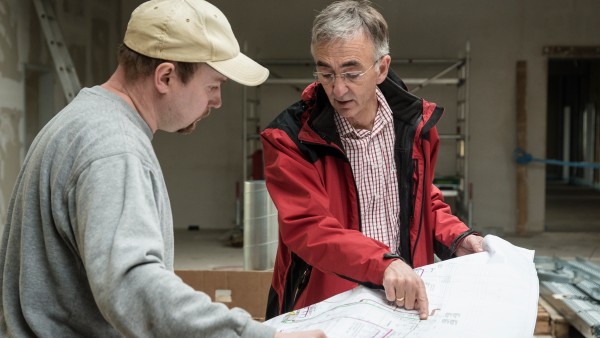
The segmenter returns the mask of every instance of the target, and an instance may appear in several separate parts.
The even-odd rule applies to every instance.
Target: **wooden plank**
[[[541,304],[538,304],[538,311],[535,328],[534,331],[534,335],[550,335],[551,331],[551,319],[549,314],[544,308]]]
[[[570,323],[547,302],[547,301],[540,297],[539,301],[539,305],[548,313],[550,319],[549,323],[550,329],[550,335],[554,338],[570,338]]]
[[[527,141],[526,134],[527,130],[526,105],[527,64],[526,61],[517,61],[516,72],[516,109],[517,147],[527,150]],[[524,235],[526,232],[526,225],[528,217],[528,212],[527,201],[528,197],[527,184],[527,170],[525,165],[517,164],[517,212],[516,235]]]

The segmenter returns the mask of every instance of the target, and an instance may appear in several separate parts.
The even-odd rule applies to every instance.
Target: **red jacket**
[[[400,257],[392,255],[389,247],[362,234],[357,190],[350,163],[345,154],[333,117],[334,112],[321,86],[314,82],[302,93],[302,99],[282,112],[261,134],[264,152],[266,186],[272,199],[278,210],[279,228],[279,243],[267,310],[267,318],[316,303],[361,284],[382,289],[383,273],[390,263]],[[392,71],[379,87],[393,112],[395,135],[395,159],[397,168],[400,199],[400,251],[403,260],[414,267],[433,263],[435,253],[442,259],[451,258],[461,240],[473,231],[452,214],[448,205],[444,203],[441,192],[432,183],[439,141],[435,125],[443,113],[443,109],[408,93],[400,79]]]

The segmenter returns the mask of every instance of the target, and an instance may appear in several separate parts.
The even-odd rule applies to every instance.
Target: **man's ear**
[[[384,55],[379,62],[378,66],[379,74],[377,78],[377,84],[379,84],[383,82],[387,76],[391,62],[391,57],[388,55]]]
[[[175,75],[175,64],[168,62],[163,62],[157,66],[154,72],[154,84],[159,93],[163,94],[167,93],[170,89]]]

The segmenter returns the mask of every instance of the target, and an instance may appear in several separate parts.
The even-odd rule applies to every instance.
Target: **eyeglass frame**
[[[313,72],[313,78],[324,86],[334,84],[337,77],[341,78],[344,83],[347,84],[346,78],[351,83],[355,83],[354,81],[358,80],[376,65],[382,58],[378,58],[369,68],[362,72],[343,72],[336,76],[335,72]],[[331,80],[327,81],[327,82],[319,80],[319,76],[328,75],[332,75]]]

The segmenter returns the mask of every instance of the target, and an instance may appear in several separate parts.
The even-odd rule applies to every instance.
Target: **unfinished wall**
[[[600,2],[594,0],[560,1],[531,0],[487,1],[381,1],[374,1],[388,19],[391,33],[391,53],[393,58],[454,58],[459,56],[468,40],[471,45],[471,135],[470,170],[473,187],[474,227],[485,232],[514,233],[516,218],[516,173],[512,153],[516,146],[515,77],[516,62],[523,59],[528,63],[527,86],[528,152],[540,158],[545,153],[546,85],[546,59],[542,54],[542,46],[555,44],[574,45],[600,45],[600,22],[593,17],[600,11]],[[229,84],[223,95],[225,105],[208,119],[203,121],[198,133],[182,143],[180,136],[157,136],[155,145],[163,164],[173,206],[176,228],[198,223],[201,227],[228,228],[235,217],[235,182],[241,180],[242,129],[242,88],[236,84]],[[215,0],[215,4],[227,15],[240,42],[250,57],[262,59],[309,59],[309,34],[315,12],[327,4],[317,0],[290,2],[270,0],[239,2]],[[529,211],[528,232],[544,231],[544,215],[545,174],[543,166],[532,165],[528,167]],[[260,113],[263,126],[288,104],[298,99],[299,91],[293,86],[262,86]],[[452,147],[446,146],[438,164],[440,174],[451,169]],[[289,72],[297,77],[299,72],[309,77],[313,69],[301,67]],[[449,94],[442,94],[438,103],[451,110],[454,104],[444,102]],[[185,144],[180,156],[166,155]],[[438,95],[432,91],[419,93],[438,100]],[[273,68],[280,75],[286,76],[282,70]],[[444,119],[453,119],[450,111]]]
[[[23,130],[24,116],[23,86],[24,78],[21,63],[26,54],[23,33],[27,28],[23,26],[23,21],[19,21],[27,7],[17,0],[0,0],[0,138],[0,232],[4,225],[7,207],[22,158],[23,151],[22,147],[24,135]]]
[[[96,1],[90,0],[57,0],[56,10],[62,27],[65,40],[69,46],[69,51],[78,73],[80,81],[84,87],[100,84],[106,81],[116,66],[116,50],[122,38],[121,28],[121,0]]]
[[[541,51],[544,45],[600,45],[600,21],[595,17],[600,11],[600,2],[593,0],[575,0],[566,2],[557,0],[455,1],[373,1],[388,19],[391,33],[391,53],[393,58],[457,58],[468,40],[471,45],[471,134],[470,171],[473,184],[474,227],[478,230],[509,233],[514,231],[516,220],[516,177],[512,153],[516,145],[515,100],[515,65],[519,59],[528,63],[527,86],[528,151],[538,158],[545,155],[546,85],[547,62]],[[188,136],[157,133],[154,143],[165,174],[173,208],[175,226],[183,229],[193,223],[205,228],[230,228],[235,220],[236,204],[236,182],[242,181],[242,86],[231,82],[225,85],[223,92],[224,106],[201,123],[195,134]],[[0,214],[5,209],[16,174],[23,144],[23,79],[18,79],[20,66],[29,61],[23,51],[29,50],[43,63],[47,60],[44,47],[40,47],[40,32],[30,31],[28,2],[0,0],[0,36],[2,47],[0,51],[0,131]],[[242,47],[250,57],[261,59],[310,59],[309,46],[311,24],[315,13],[329,3],[317,0],[295,1],[262,0],[251,1],[213,0],[215,4],[227,15]],[[114,67],[114,51],[121,38],[130,13],[141,1],[126,0],[105,2],[66,0],[56,0],[62,22],[66,22],[66,36],[84,84],[100,83]],[[544,215],[545,172],[543,166],[530,165],[528,169],[529,207],[528,231],[543,231]],[[292,86],[261,86],[260,91],[260,125],[264,126],[280,111],[299,97],[300,88]],[[448,120],[453,118],[450,94],[441,94],[429,89],[418,94],[432,99],[449,110],[439,128],[452,128]],[[441,174],[452,170],[452,146],[445,146],[438,165]],[[296,77],[309,77],[312,71],[311,67],[300,67],[289,72]],[[273,73],[288,77],[287,70],[273,68]],[[59,86],[54,105],[62,105]],[[410,71],[398,67],[399,75],[406,76]]]
[[[60,83],[54,75],[52,59],[46,46],[46,41],[38,21],[32,1],[0,0],[0,211],[1,227],[4,223],[10,196],[26,151],[33,138],[48,120],[66,104]],[[116,48],[120,39],[117,35],[120,25],[120,0],[103,1],[55,0],[53,4],[64,37],[83,85],[90,85],[105,81],[115,66]]]

